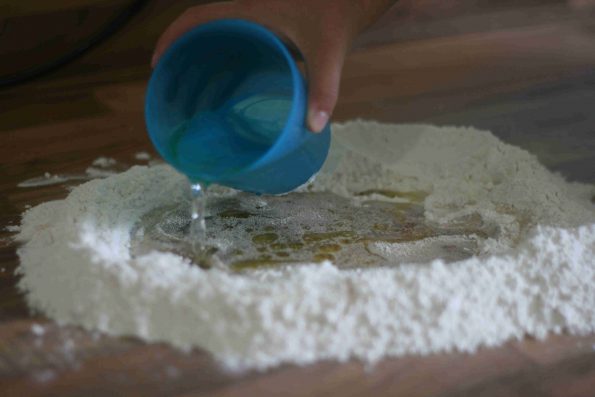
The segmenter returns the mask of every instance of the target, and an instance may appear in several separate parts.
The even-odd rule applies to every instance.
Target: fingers
[[[164,32],[160,37],[156,45],[151,62],[151,66],[154,67],[167,48],[178,38],[196,26],[209,21],[226,17],[228,18],[232,16],[234,12],[229,3],[214,3],[190,8],[180,15]]]
[[[330,38],[319,45],[312,51],[305,54],[306,61],[307,65],[308,83],[309,92],[308,97],[308,128],[313,132],[321,132],[328,122],[336,104],[339,92],[341,73],[345,57],[346,49],[345,42],[334,38]]]
[[[344,19],[339,12],[334,13],[334,22],[326,20],[325,27],[325,32],[303,30],[301,25],[295,26],[295,16],[293,10],[287,10],[287,4],[283,2],[273,2],[270,6],[259,10],[255,10],[261,3],[241,2],[226,2],[209,4],[190,8],[174,21],[166,30],[158,40],[151,63],[153,67],[171,44],[182,35],[198,25],[212,20],[224,18],[234,18],[251,19],[268,27],[290,43],[295,43],[305,58],[308,81],[308,111],[307,120],[308,128],[314,132],[321,132],[328,122],[336,104],[338,96],[342,68],[349,43],[350,36]]]

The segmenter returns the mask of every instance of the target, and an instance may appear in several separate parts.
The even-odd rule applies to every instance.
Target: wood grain
[[[60,185],[26,190],[16,186],[20,181],[46,173],[80,173],[99,155],[114,157],[122,163],[133,164],[136,151],[153,151],[145,134],[142,107],[151,47],[160,30],[189,2],[178,2],[173,8],[165,1],[155,1],[119,35],[71,65],[44,79],[0,92],[0,340],[0,396],[246,396],[277,395],[300,396],[530,396],[591,397],[595,395],[595,336],[556,335],[541,341],[529,339],[511,342],[500,348],[484,349],[473,355],[453,353],[385,360],[370,369],[355,361],[343,363],[324,362],[305,367],[285,366],[263,373],[226,373],[202,350],[185,355],[162,344],[146,344],[131,338],[115,338],[71,327],[60,327],[39,316],[30,314],[16,288],[17,248],[3,226],[17,224],[26,206],[67,196],[67,190]],[[336,121],[360,117],[395,122],[425,122],[472,125],[493,130],[501,138],[534,151],[546,165],[576,180],[595,182],[595,71],[595,28],[589,13],[573,13],[560,1],[487,2],[442,8],[430,15],[404,6],[365,35],[347,60]]]

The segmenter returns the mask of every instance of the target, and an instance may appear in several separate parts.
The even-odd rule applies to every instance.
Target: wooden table
[[[518,1],[515,5],[475,6],[444,7],[433,14],[401,7],[358,41],[358,46],[347,62],[336,120],[364,117],[385,121],[469,125],[490,129],[505,140],[535,152],[545,164],[575,180],[595,183],[595,22],[589,12],[573,13],[561,2]],[[16,288],[18,259],[9,233],[3,230],[0,242],[0,396],[90,396],[117,395],[160,396],[164,395],[237,396],[287,395],[322,396],[595,396],[595,336],[550,336],[546,341],[524,340],[474,354],[443,354],[386,360],[370,369],[355,361],[345,364],[325,362],[305,367],[285,366],[263,373],[230,374],[221,370],[205,351],[183,354],[161,344],[148,345],[134,339],[105,337],[72,327],[59,327],[40,316],[30,314]],[[115,37],[76,62],[41,80],[0,92],[0,226],[15,225],[26,206],[64,197],[68,192],[58,185],[25,190],[16,186],[20,181],[45,174],[81,172],[98,156],[108,156],[130,165],[137,162],[132,155],[139,151],[152,151],[144,130],[142,104],[151,45],[159,31],[185,4],[170,8],[165,1],[156,1]]]

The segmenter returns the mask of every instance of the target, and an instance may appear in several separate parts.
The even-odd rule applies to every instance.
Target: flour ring
[[[468,128],[441,128],[430,126],[399,126],[359,121],[333,127],[344,152],[332,172],[321,172],[312,186],[312,191],[329,191],[348,197],[363,189],[388,188],[431,191],[425,202],[426,217],[437,222],[479,214],[499,229],[498,238],[485,241],[481,255],[449,264],[439,260],[388,267],[341,270],[330,262],[260,270],[238,274],[217,269],[203,270],[171,252],[152,252],[135,258],[130,252],[130,230],[150,209],[185,199],[185,180],[168,166],[134,167],[126,172],[84,184],[74,189],[66,199],[42,204],[24,212],[18,239],[24,243],[19,250],[21,279],[19,285],[31,308],[62,324],[71,324],[113,335],[135,336],[147,341],[162,341],[182,349],[202,348],[212,353],[222,364],[232,369],[264,369],[284,363],[306,364],[325,359],[343,361],[354,358],[372,363],[388,356],[455,351],[472,352],[483,346],[495,346],[528,334],[540,338],[563,331],[579,334],[595,332],[595,220],[592,202],[593,186],[568,183],[547,170],[531,154],[497,140],[491,133]],[[356,151],[364,136],[367,144],[363,154]],[[365,153],[379,151],[375,159]]]

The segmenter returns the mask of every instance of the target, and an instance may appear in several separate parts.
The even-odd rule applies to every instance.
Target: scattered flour
[[[20,286],[31,308],[63,324],[73,324],[114,335],[134,335],[148,341],[164,341],[182,349],[205,348],[230,369],[267,368],[284,362],[305,364],[324,359],[344,361],[354,357],[372,363],[386,356],[454,351],[472,352],[482,346],[494,346],[529,335],[542,338],[551,333],[585,334],[595,332],[595,208],[590,201],[594,187],[565,181],[541,166],[532,154],[501,142],[490,133],[469,128],[442,128],[418,125],[386,125],[370,122],[356,121],[334,126],[334,144],[325,168],[307,189],[332,192],[358,200],[354,193],[367,189],[387,189],[430,192],[424,202],[426,221],[443,224],[478,218],[494,227],[493,237],[481,239],[481,255],[448,264],[429,255],[423,262],[409,260],[408,253],[414,243],[378,243],[370,248],[392,259],[393,266],[341,270],[330,262],[281,267],[235,273],[219,269],[203,270],[175,253],[154,251],[134,258],[130,250],[130,232],[141,216],[154,208],[179,202],[187,197],[186,181],[169,166],[135,167],[123,173],[85,183],[72,191],[66,199],[42,204],[24,212],[20,234]]]
[[[77,176],[55,175],[50,174],[49,172],[45,172],[43,176],[31,178],[24,181],[16,185],[23,188],[28,187],[36,187],[53,185],[58,184],[72,180],[84,180],[88,178]]]
[[[45,333],[45,328],[42,326],[38,324],[33,324],[31,327],[31,331],[34,335],[39,336],[43,336]]]
[[[118,167],[121,169],[126,164],[119,164],[115,159],[106,157],[99,157],[93,161],[92,166],[87,168],[84,174],[64,174],[58,175],[45,172],[43,176],[31,178],[21,182],[16,186],[23,188],[29,188],[54,185],[75,181],[86,181],[99,178],[105,178],[113,175],[119,172]]]
[[[117,164],[117,161],[113,158],[103,157],[99,157],[93,161],[92,165],[97,167],[104,168],[108,168],[113,166]]]
[[[151,159],[151,157],[149,153],[145,152],[137,152],[134,156],[134,157],[136,160],[140,160],[147,161]]]
[[[116,174],[118,172],[117,171],[109,169],[94,167],[88,167],[85,171],[85,172],[88,177],[87,179],[105,178]]]

